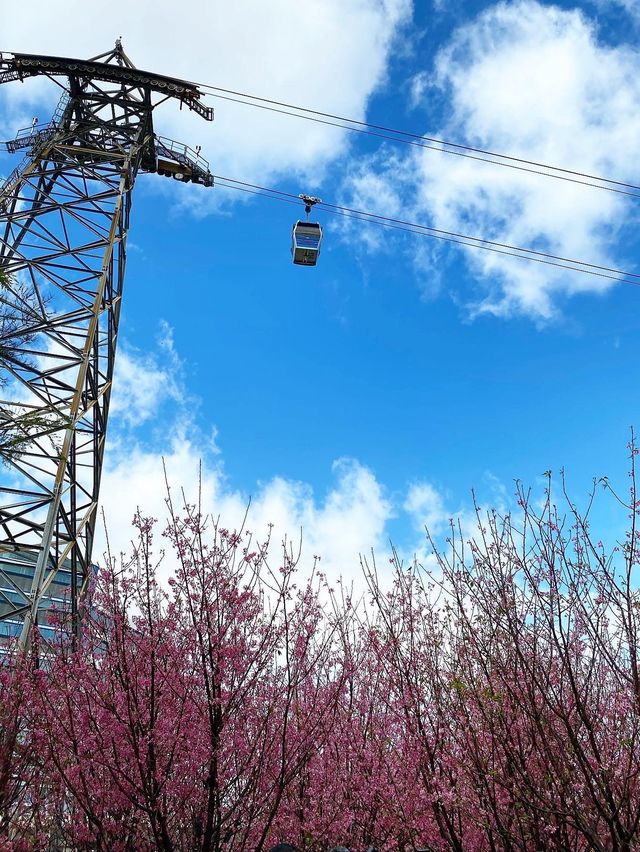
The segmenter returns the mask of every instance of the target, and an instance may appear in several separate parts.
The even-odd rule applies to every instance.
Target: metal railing
[[[30,153],[26,155],[5,180],[0,183],[0,210],[4,209],[4,196],[8,194],[28,164],[37,158],[38,149],[51,139],[58,128],[69,102],[69,96],[66,91],[59,100],[50,122],[42,127],[34,126],[30,128],[24,128],[18,131],[14,140],[3,143],[7,151],[12,153],[25,148],[31,148]]]

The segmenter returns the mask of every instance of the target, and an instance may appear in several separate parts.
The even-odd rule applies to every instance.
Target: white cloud
[[[170,0],[96,0],[89,8],[84,0],[64,0],[56,5],[44,0],[33,0],[28,4],[16,5],[3,20],[3,47],[18,52],[88,57],[107,51],[121,34],[125,50],[135,64],[143,69],[362,118],[365,114],[368,98],[384,79],[391,48],[400,27],[410,18],[413,0],[324,0],[320,3],[300,3],[295,0],[248,0],[238,3],[186,0],[178,5]],[[193,145],[200,144],[214,171],[244,180],[269,180],[279,172],[304,176],[307,186],[318,181],[326,163],[345,148],[345,132],[222,101],[216,101],[216,119],[211,125],[186,110],[180,112],[168,104],[155,112],[155,131]],[[14,112],[22,99],[44,88],[30,81],[5,85],[0,98],[10,98]],[[49,85],[50,98],[55,98],[56,86]],[[193,196],[207,199],[207,192]]]
[[[479,147],[635,183],[640,177],[637,142],[640,131],[640,54],[626,47],[611,48],[599,44],[594,26],[578,11],[566,11],[529,0],[495,5],[458,30],[437,58],[431,85],[448,105],[445,122],[438,128],[429,127],[429,135],[465,142]],[[385,180],[406,198],[405,214],[442,230],[456,231],[606,265],[621,265],[625,255],[615,248],[617,235],[633,214],[622,197],[589,188],[427,150],[409,153],[401,164],[393,162],[387,170],[378,160],[368,163],[378,182]],[[467,299],[472,313],[487,312],[505,316],[520,312],[545,320],[557,314],[559,297],[588,291],[603,292],[612,282],[470,249],[466,258],[479,283],[479,294]],[[351,173],[345,188],[346,198],[357,203],[357,190]],[[366,185],[366,175],[360,173],[357,180]]]
[[[110,447],[103,478],[101,497],[113,554],[128,550],[132,533],[131,522],[138,506],[144,515],[159,518],[162,527],[167,516],[165,483],[161,455],[164,459],[172,499],[177,508],[182,507],[183,493],[189,503],[196,503],[200,492],[204,512],[221,520],[222,525],[231,529],[240,529],[250,500],[250,507],[246,526],[258,540],[263,540],[272,526],[271,560],[277,560],[283,540],[290,542],[295,552],[301,538],[303,549],[301,570],[308,572],[316,555],[321,557],[322,570],[334,577],[356,578],[359,574],[359,554],[374,548],[379,552],[386,550],[385,527],[392,513],[391,505],[384,496],[384,490],[371,471],[356,460],[340,460],[334,467],[334,484],[324,498],[317,497],[309,485],[276,476],[264,483],[257,483],[252,494],[230,487],[221,467],[206,461],[212,448],[192,441],[183,433],[175,435],[156,451],[138,445]],[[105,545],[103,533],[100,529],[94,557],[99,560]],[[166,570],[168,574],[172,563],[169,559]]]
[[[473,510],[464,506],[455,511],[448,505],[447,495],[425,479],[410,484],[402,507],[410,519],[417,536],[412,549],[402,548],[400,552],[402,559],[406,563],[416,560],[428,570],[438,572],[438,562],[433,552],[434,544],[445,556],[448,551],[447,539],[453,534],[456,538],[460,535],[463,541],[467,541],[477,533],[477,524]]]
[[[101,503],[105,514],[112,553],[128,552],[132,533],[131,522],[137,510],[161,520],[161,529],[167,517],[167,496],[163,461],[174,507],[180,508],[185,497],[189,503],[196,503],[200,492],[203,511],[231,529],[240,529],[250,502],[246,526],[262,541],[273,524],[271,558],[278,559],[282,541],[287,540],[295,550],[301,537],[303,546],[302,570],[309,570],[316,555],[321,557],[321,568],[335,579],[340,575],[350,580],[359,577],[359,554],[374,548],[381,553],[387,549],[386,526],[394,511],[383,486],[369,469],[356,459],[341,458],[333,464],[333,483],[325,495],[316,495],[309,484],[274,475],[270,480],[256,483],[251,492],[233,487],[224,472],[223,461],[214,437],[201,434],[193,415],[195,403],[185,389],[181,362],[174,350],[159,368],[161,353],[143,355],[127,350],[124,367],[119,370],[125,380],[114,384],[114,402],[101,491]],[[139,425],[162,414],[162,428],[141,443]],[[99,562],[107,544],[100,523],[94,556]],[[164,573],[171,572],[172,561],[168,557]],[[139,405],[143,413],[134,414]]]
[[[114,378],[114,390],[109,412],[124,425],[131,427],[139,426],[155,416],[160,405],[165,401],[171,400],[181,403],[185,403],[185,393],[180,381],[182,369],[180,360],[174,348],[172,330],[167,323],[162,323],[159,341],[160,353],[151,352],[144,354],[125,348],[118,352]]]
[[[640,19],[640,2],[637,0],[618,0],[618,1],[626,11],[636,19]]]
[[[410,515],[417,530],[422,531],[426,529],[433,535],[439,533],[452,516],[445,508],[443,496],[432,484],[423,481],[412,484],[409,488],[403,507]]]
[[[409,94],[409,106],[414,109],[423,103],[424,96],[430,84],[430,76],[427,71],[422,70],[415,74],[409,82],[410,83]]]
[[[465,541],[477,534],[477,519],[469,501],[452,509],[451,496],[425,478],[410,483],[403,498],[393,494],[362,460],[341,457],[332,464],[332,481],[325,493],[318,493],[310,484],[278,475],[242,488],[234,485],[217,440],[217,432],[203,433],[194,414],[199,406],[186,387],[182,359],[174,349],[169,328],[163,324],[157,350],[143,355],[127,347],[125,376],[133,376],[141,392],[132,391],[126,382],[114,383],[113,405],[101,490],[101,506],[105,514],[111,552],[115,555],[129,552],[133,531],[131,524],[136,511],[159,520],[156,539],[157,555],[168,543],[159,535],[168,520],[167,497],[179,513],[185,500],[191,505],[200,503],[203,513],[230,530],[249,529],[255,541],[263,541],[271,531],[270,561],[273,567],[278,567],[283,541],[295,552],[302,543],[300,570],[303,577],[310,571],[315,557],[320,557],[319,567],[333,583],[339,576],[361,593],[364,588],[359,558],[374,551],[383,584],[389,580],[390,532],[391,520],[399,521],[400,539],[393,542],[405,564],[416,558],[424,567],[438,570],[425,529],[443,549],[453,521]],[[511,503],[503,483],[488,471],[483,477],[482,494],[503,514]],[[100,563],[107,544],[100,520],[93,558]],[[163,563],[162,576],[169,576],[176,564],[169,548]],[[134,416],[132,409],[141,403],[144,416]],[[156,420],[162,426],[149,433],[148,425]],[[171,392],[162,392],[158,375]]]
[[[342,204],[346,207],[358,211],[396,218],[403,217],[405,210],[404,194],[406,187],[393,180],[393,175],[404,173],[406,166],[401,156],[387,145],[383,145],[377,153],[360,159],[352,163],[346,174],[341,186]],[[331,226],[334,231],[348,237],[355,253],[362,250],[370,251],[383,250],[389,245],[388,232],[375,224],[370,224],[360,218],[345,217]]]
[[[595,5],[599,8],[605,10],[612,7],[619,7],[625,11],[629,15],[631,19],[637,22],[640,22],[640,0],[595,0]]]
[[[128,367],[140,385],[153,390],[141,395],[146,418],[127,416],[128,408],[117,397],[130,393],[124,384],[114,385],[115,415],[111,419],[100,500],[105,515],[112,555],[129,552],[134,532],[131,525],[137,511],[160,520],[156,530],[155,555],[166,549],[160,576],[168,577],[175,568],[175,558],[161,534],[168,518],[167,497],[179,513],[185,500],[192,505],[199,503],[203,513],[230,530],[251,530],[254,544],[272,536],[269,556],[272,567],[279,567],[283,543],[296,554],[302,544],[299,569],[303,578],[311,571],[315,557],[320,557],[319,567],[333,584],[340,576],[360,594],[365,590],[359,560],[374,551],[383,585],[390,580],[389,558],[391,554],[389,539],[391,521],[397,519],[404,528],[396,550],[405,565],[415,558],[426,568],[437,571],[438,565],[425,534],[425,527],[445,553],[452,520],[465,541],[477,535],[477,518],[468,502],[452,510],[450,496],[425,478],[409,484],[403,500],[396,497],[362,460],[341,457],[332,464],[332,481],[325,493],[317,493],[310,484],[276,475],[245,488],[236,487],[225,470],[224,455],[216,441],[217,433],[202,434],[194,414],[198,402],[186,391],[182,361],[174,350],[162,367],[165,383],[174,389],[168,397],[156,391],[158,366],[163,356],[161,339],[158,351],[143,355],[128,349]],[[488,501],[505,514],[510,501],[503,483],[488,471],[483,477],[482,490]],[[104,529],[99,521],[93,559],[100,563],[106,548]],[[145,422],[157,418],[163,427],[146,436]]]

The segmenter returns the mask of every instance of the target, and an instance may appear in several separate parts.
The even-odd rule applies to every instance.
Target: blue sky
[[[171,482],[193,495],[201,458],[207,507],[233,527],[251,496],[250,526],[260,536],[272,521],[278,539],[303,527],[305,557],[322,552],[329,572],[356,573],[359,552],[386,552],[389,536],[406,554],[422,551],[424,522],[440,532],[452,514],[468,518],[472,487],[483,505],[511,506],[515,477],[540,489],[543,471],[565,468],[575,496],[584,495],[593,476],[608,475],[625,487],[626,443],[638,417],[640,289],[465,250],[321,214],[326,236],[317,269],[294,268],[289,255],[290,230],[297,209],[272,201],[182,185],[153,175],[140,177],[135,189],[118,369],[103,494],[112,540],[124,547],[136,502],[151,514],[162,513],[162,456],[166,458]],[[170,20],[175,3],[95,3],[100,27],[88,23],[74,0],[52,9],[39,0],[3,23],[3,49],[88,57],[106,51],[117,34],[137,66],[635,183],[640,180],[640,54],[637,50],[640,8],[636,2],[453,4],[423,0],[329,0],[319,6],[283,0],[229,4],[186,1],[180,19],[201,23],[176,29]],[[214,173],[298,193],[311,191],[325,200],[637,271],[638,267],[638,205],[604,192],[377,140],[214,100],[217,120],[210,126],[168,107],[155,112],[155,131],[201,147]],[[8,86],[0,94],[0,130],[6,139],[37,114],[44,122],[57,94],[40,81]],[[602,505],[602,522],[617,523],[611,509]],[[5,156],[0,172],[14,168]]]

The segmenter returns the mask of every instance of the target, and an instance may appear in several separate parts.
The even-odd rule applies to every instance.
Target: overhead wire
[[[208,84],[197,84],[213,97],[370,136],[530,173],[583,185],[640,199],[640,185],[511,155],[352,118]],[[317,207],[333,214],[466,246],[480,249],[625,283],[640,285],[640,274],[471,235],[437,228],[422,224],[321,201]],[[221,176],[216,178],[217,184],[236,190],[263,196],[293,204],[300,204],[299,196]]]
[[[317,204],[316,208],[329,213],[402,231],[429,237],[443,241],[555,267],[615,281],[640,286],[640,274],[628,271],[528,248],[462,233],[435,228],[431,226],[322,201]],[[258,185],[223,176],[215,176],[215,185],[300,206],[301,201],[299,196],[279,190]]]
[[[412,146],[551,178],[640,199],[640,185],[562,167],[451,141],[334,114],[207,84],[198,84],[199,88],[208,90],[209,96],[350,131]]]

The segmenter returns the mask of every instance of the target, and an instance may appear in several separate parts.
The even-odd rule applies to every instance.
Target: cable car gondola
[[[315,266],[319,255],[323,232],[320,224],[308,221],[298,220],[292,228],[292,245],[291,250],[294,265]],[[308,217],[314,204],[319,203],[321,199],[304,195],[299,196],[305,203],[305,211]]]

